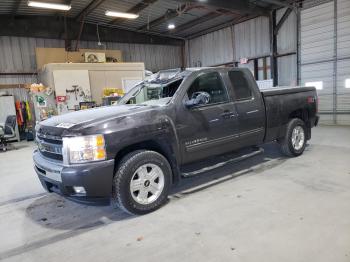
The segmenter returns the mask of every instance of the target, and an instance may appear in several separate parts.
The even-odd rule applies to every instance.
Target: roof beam
[[[252,4],[250,1],[246,0],[205,0],[207,1],[199,0],[176,0],[177,2],[181,2],[194,3],[211,7],[213,7],[216,9],[225,9],[233,11],[237,11],[243,15],[249,15],[251,14],[268,16],[270,10],[267,8],[261,7],[255,4]]]
[[[279,6],[280,7],[289,7],[292,6],[288,3],[283,1],[275,0],[261,0],[259,1],[263,2]]]
[[[186,35],[184,37],[189,40],[203,35],[208,34],[212,32],[217,31],[224,28],[252,19],[258,17],[258,15],[243,15],[228,22],[219,24],[203,30],[194,34]]]
[[[53,39],[75,40],[77,39],[76,32],[79,32],[81,26],[81,22],[77,21],[73,18],[66,18],[66,34],[62,34],[61,32],[65,32],[65,25],[62,20],[52,16],[23,16],[1,15],[0,18],[0,36],[14,36],[33,37]],[[104,26],[99,26],[101,41],[106,42],[134,43],[145,44],[174,45],[179,46],[183,45],[184,41],[176,37],[156,35],[150,33],[140,32]],[[84,23],[84,29],[81,34],[81,40],[90,41],[95,41],[97,46],[96,33],[96,24]]]
[[[180,15],[179,14],[176,9],[169,9],[164,15],[154,20],[153,20],[147,24],[137,29],[140,30],[144,30],[149,29],[156,26],[166,22]],[[190,9],[187,4],[183,4],[182,6],[181,4],[180,10],[185,10],[187,7],[188,11]]]
[[[83,19],[99,6],[106,0],[92,0],[75,18],[78,21],[85,20]]]
[[[136,14],[140,13],[141,11],[145,9],[149,6],[156,2],[158,0],[143,0],[129,9],[128,8],[127,13],[131,13]],[[116,23],[125,21],[125,19],[120,18],[116,18],[109,23],[112,24],[116,24]]]
[[[274,33],[276,35],[277,35],[280,29],[289,16],[291,14],[292,10],[291,8],[287,8],[287,9],[284,13],[280,20],[278,22],[275,28]]]
[[[222,13],[218,12],[211,12],[197,19],[195,19],[189,22],[176,27],[176,28],[170,31],[169,30],[168,33],[173,34],[180,32],[185,31],[193,27],[208,21],[209,20],[214,19],[222,15]],[[163,32],[163,33],[167,33],[167,32]]]

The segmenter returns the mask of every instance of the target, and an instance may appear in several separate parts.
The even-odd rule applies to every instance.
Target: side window
[[[208,104],[220,103],[224,102],[228,102],[228,96],[226,88],[224,85],[219,73],[215,72],[211,72],[199,76],[195,80],[190,87],[187,92],[187,94],[189,98],[190,99],[194,98],[198,92],[205,92],[209,94],[210,98]]]
[[[229,78],[233,87],[235,93],[236,99],[237,100],[244,100],[251,99],[252,97],[252,92],[250,88],[250,85],[243,72],[237,71],[229,71]]]

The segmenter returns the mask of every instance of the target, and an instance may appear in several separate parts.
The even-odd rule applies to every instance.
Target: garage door
[[[319,110],[321,114],[321,122],[328,123],[333,123],[334,99],[334,61],[334,3],[330,2],[324,4],[302,10],[301,12],[300,27],[301,41],[300,45],[301,63],[301,85],[307,85],[316,86],[319,97]]]
[[[350,0],[337,0],[337,60],[338,58],[337,67],[337,109],[339,114],[337,116],[337,122],[340,124],[350,124]]]
[[[311,85],[316,86],[319,97],[319,109],[321,116],[321,123],[334,124],[350,124],[350,19],[350,0],[335,0],[301,10],[300,25],[300,50],[301,64],[300,68],[302,85]],[[334,13],[335,7],[338,12]]]

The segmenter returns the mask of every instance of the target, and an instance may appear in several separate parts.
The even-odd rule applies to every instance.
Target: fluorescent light
[[[70,5],[55,3],[40,2],[34,1],[28,1],[28,6],[33,7],[43,8],[59,10],[67,11],[71,9],[71,7]]]
[[[170,29],[175,29],[175,25],[173,24],[170,24],[168,25],[168,29],[172,30]]]
[[[350,88],[350,79],[346,79],[345,82],[345,88]]]
[[[110,11],[106,11],[105,14],[107,16],[123,18],[131,19],[135,19],[139,17],[139,15],[137,14],[128,13],[120,12]]]
[[[307,87],[314,87],[318,90],[322,90],[323,88],[323,81],[316,81],[314,82],[306,82],[305,85]]]

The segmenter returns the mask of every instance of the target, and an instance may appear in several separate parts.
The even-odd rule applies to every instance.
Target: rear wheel
[[[120,208],[128,213],[140,215],[154,211],[164,204],[167,200],[168,195],[171,183],[171,168],[166,158],[157,152],[144,150],[138,150],[127,155],[123,158],[115,175],[113,182],[113,186],[111,202],[113,207]]]
[[[306,128],[305,123],[301,119],[295,118],[291,120],[290,120],[288,124],[287,123],[286,133],[283,139],[279,142],[281,146],[281,149],[284,154],[288,156],[297,156],[301,155],[304,151],[306,144]]]

